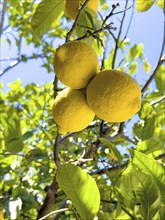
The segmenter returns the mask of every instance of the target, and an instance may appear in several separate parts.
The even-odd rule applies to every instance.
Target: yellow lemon
[[[141,91],[139,86],[135,80],[130,76],[122,71],[116,70],[103,70],[94,77],[90,82],[87,88],[87,102],[89,106],[98,117],[108,122],[121,122],[125,121],[129,119],[138,112],[141,106]]]
[[[55,122],[59,125],[58,129],[59,133],[74,132],[76,132],[82,130],[88,126],[92,121],[94,117],[94,114],[87,104],[85,96],[85,92],[82,90],[73,90],[70,88],[66,88],[58,94],[54,101],[52,110],[52,114]]]
[[[3,210],[4,209],[0,208],[0,220],[4,220],[4,217]]]
[[[55,54],[54,61],[54,67],[55,73],[58,79],[65,85],[73,89],[78,89],[85,88],[92,77],[97,73],[99,64],[98,62],[98,58],[96,53],[93,49],[92,47],[85,43],[80,41],[72,41],[74,42],[69,42],[63,45],[57,49]]]
[[[66,0],[65,5],[66,11],[70,18],[75,19],[77,15],[78,10],[80,6],[80,4],[84,2],[84,0]],[[98,10],[98,0],[89,0],[86,6],[91,9],[95,11],[96,13]]]

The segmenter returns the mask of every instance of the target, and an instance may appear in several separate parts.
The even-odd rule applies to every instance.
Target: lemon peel
[[[59,133],[63,134],[69,132],[76,132],[85,129],[92,121],[94,117],[94,114],[87,104],[85,96],[85,92],[82,90],[73,90],[70,88],[66,88],[58,94],[54,101],[52,109],[52,113],[54,121],[58,124],[58,129]]]
[[[90,82],[87,88],[87,102],[89,106],[98,117],[108,122],[121,122],[125,121],[129,119],[138,112],[141,106],[141,91],[139,86],[137,82],[129,75],[124,72],[117,70],[103,70],[94,77]]]
[[[59,47],[56,51],[54,59],[54,67],[55,73],[58,79],[65,85],[73,89],[80,89],[85,88],[92,77],[97,73],[99,65],[97,55],[93,48],[89,45],[81,41],[72,41],[74,42],[69,42]]]

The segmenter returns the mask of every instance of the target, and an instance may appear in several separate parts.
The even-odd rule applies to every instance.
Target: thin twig
[[[115,67],[115,63],[118,49],[119,49],[119,44],[118,46],[119,40],[121,35],[124,22],[126,14],[126,11],[128,10],[124,10],[123,15],[120,26],[117,38],[116,37],[115,48],[114,53],[112,61],[112,69],[116,68]],[[126,9],[128,4],[128,0],[126,0],[125,9]]]
[[[165,99],[165,95],[163,96],[157,100],[151,103],[152,106],[156,105],[164,101]]]
[[[159,68],[165,61],[165,56],[161,58],[158,62],[152,74],[143,87],[141,91],[143,96],[144,93],[147,89],[150,84],[155,77],[156,73],[158,72]],[[164,43],[162,48],[164,48],[164,44],[165,45]]]
[[[54,100],[56,98],[58,89],[57,90],[58,86],[58,79],[55,74],[53,85],[54,85],[54,94],[53,92]]]
[[[68,208],[64,208],[62,209],[58,209],[60,210],[53,211],[46,215],[38,219],[39,220],[43,220],[51,216],[52,215],[57,214],[63,212],[68,211]]]
[[[89,0],[86,0],[78,10],[78,12],[75,20],[71,28],[67,34],[66,37],[66,42],[69,42],[70,40],[71,35],[73,31],[77,24],[79,16],[80,16],[81,12],[85,7]]]
[[[123,211],[128,215],[130,216],[132,220],[136,220],[137,218],[132,215],[123,205],[122,207]]]
[[[114,5],[113,3],[111,12],[107,15],[103,21],[102,26],[103,27],[106,23],[108,19],[112,16],[114,11],[119,5],[119,3],[115,4]]]
[[[60,208],[61,209],[62,209],[66,208],[67,204],[67,200],[64,200],[61,205]],[[54,217],[54,220],[58,220],[60,217],[61,215],[61,211],[60,213],[56,213],[58,214]]]
[[[60,145],[59,144],[59,140],[60,136],[58,132],[57,133],[55,140],[53,152],[54,154],[54,161],[57,167],[61,166],[60,165],[60,160],[59,149]]]
[[[86,34],[81,37],[76,39],[77,40],[81,40],[87,38],[91,36],[99,40],[97,36],[95,36],[99,33],[104,32],[102,31],[111,29],[116,30],[116,28],[112,27],[112,23],[111,23],[107,25],[102,27],[101,28],[97,30],[92,32],[93,31],[87,30]]]
[[[4,76],[3,75],[14,67],[21,63],[21,62],[25,62],[22,58],[18,58],[14,61],[6,68],[0,73],[0,76]],[[43,54],[39,54],[41,55],[36,55],[36,57],[32,56],[28,57],[26,57],[27,61],[33,59],[43,58],[46,56]]]

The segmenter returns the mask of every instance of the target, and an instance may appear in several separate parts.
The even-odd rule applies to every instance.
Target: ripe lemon
[[[0,220],[4,220],[4,217],[3,210],[4,209],[0,208]]]
[[[84,0],[66,0],[65,5],[66,11],[70,18],[75,19],[77,15],[78,10],[80,6],[80,4],[84,2]],[[89,0],[86,6],[91,9],[95,11],[96,13],[98,10],[98,0]]]
[[[85,88],[92,77],[97,73],[99,64],[98,62],[98,58],[96,53],[93,49],[92,47],[85,43],[80,41],[72,41],[74,42],[69,42],[59,47],[56,51],[54,59],[54,68],[57,78],[65,85],[73,89],[78,89]]]
[[[89,106],[98,117],[108,122],[122,122],[127,120],[131,118],[134,114],[138,112],[141,106],[141,91],[139,86],[135,80],[130,76],[122,71],[116,70],[103,70],[94,77],[90,82],[87,88],[87,102]]]
[[[60,92],[55,99],[53,104],[52,113],[54,120],[58,125],[59,127],[58,129],[59,133],[74,132],[80,131],[81,130],[85,128],[90,124],[94,117],[94,114],[87,104],[85,96],[85,92],[82,90],[73,90],[69,88],[67,88]]]

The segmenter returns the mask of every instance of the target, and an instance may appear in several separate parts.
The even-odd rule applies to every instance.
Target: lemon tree
[[[1,5],[0,28],[2,42],[0,98],[0,219],[10,220],[19,219],[49,219],[105,220],[110,219],[121,220],[126,219],[165,220],[165,214],[164,175],[165,171],[164,164],[165,121],[164,112],[165,107],[164,40],[163,31],[159,32],[163,25],[163,1],[110,1],[106,0],[92,1],[78,1],[34,0],[22,1],[4,0]],[[143,35],[140,30],[143,26],[143,22],[138,26],[128,21],[134,17],[135,21],[137,16],[141,17],[146,16],[144,34],[149,34],[149,41],[154,36],[154,44],[148,49],[143,41]],[[133,42],[129,28],[140,38],[141,43]],[[157,25],[153,25],[153,18],[162,21]],[[67,11],[67,6],[74,12],[74,18]],[[156,40],[159,34],[159,47]],[[152,33],[148,27],[152,27]]]

